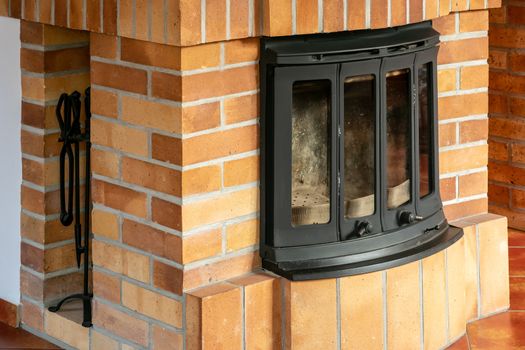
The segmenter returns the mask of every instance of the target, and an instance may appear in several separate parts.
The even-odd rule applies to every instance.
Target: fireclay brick
[[[195,164],[209,160],[242,153],[257,149],[258,145],[258,130],[257,125],[250,125],[209,134],[201,135],[183,140],[183,165]]]
[[[259,221],[257,219],[253,219],[226,226],[226,248],[228,252],[243,249],[251,246],[255,246],[259,240]]]
[[[469,11],[460,13],[459,16],[460,25],[459,27],[461,33],[465,32],[488,31],[488,13],[487,9],[482,11]]]
[[[441,42],[438,57],[438,64],[444,64],[461,62],[465,61],[487,59],[488,57],[488,37],[480,37],[482,38],[463,39],[461,40]]]
[[[91,111],[94,114],[102,115],[108,117],[117,118],[118,114],[118,97],[116,93],[98,89],[92,87],[91,92],[91,98],[93,102],[92,104]]]
[[[99,301],[94,301],[93,306],[93,323],[106,330],[122,338],[127,339],[143,346],[148,346],[149,326],[147,322],[129,315]]]
[[[478,225],[479,236],[480,274],[481,300],[481,312],[484,316],[509,307],[508,250],[507,227],[507,218],[491,214],[487,214],[487,220]]]
[[[179,350],[183,349],[183,343],[184,339],[183,334],[174,332],[166,328],[153,324],[152,327],[152,342],[153,350]]]
[[[443,347],[447,342],[446,336],[447,326],[446,312],[445,308],[447,304],[446,287],[445,258],[445,253],[442,251],[422,260],[421,265],[422,269],[423,289],[423,311],[424,341],[426,349],[438,349]]]
[[[124,219],[122,226],[122,242],[128,245],[164,258],[181,263],[182,261],[182,241],[180,237],[128,219]]]
[[[457,143],[456,137],[456,133],[457,123],[446,123],[448,124],[443,124],[439,125],[439,146],[442,147],[453,145]]]
[[[466,143],[485,140],[488,139],[488,119],[482,119],[480,120],[473,120],[461,122],[459,125],[460,127],[460,138],[459,143]]]
[[[457,70],[455,69],[444,69],[442,70],[438,70],[438,91],[441,92],[451,91],[456,90],[456,76]]]
[[[150,317],[161,321],[174,327],[182,328],[182,304],[176,300],[159,294],[131,283],[123,281],[122,286],[122,304],[130,309]]]
[[[457,118],[472,115],[488,114],[488,97],[487,93],[476,93],[474,94],[468,94],[453,96],[442,97],[438,99],[439,113],[439,119],[442,120],[452,118]]]
[[[207,44],[185,47],[181,48],[181,65],[180,69],[184,71],[189,70],[201,69],[215,67],[220,65],[221,55],[221,43],[211,43]],[[229,41],[223,45],[228,45]]]
[[[282,325],[281,312],[281,292],[280,279],[261,273],[256,273],[241,277],[230,281],[232,283],[243,287],[244,295],[245,315],[246,349],[272,350],[281,348],[281,329]]]
[[[256,118],[258,114],[259,108],[259,98],[258,94],[251,94],[244,96],[231,98],[225,100],[224,105],[225,120],[227,124],[231,124],[249,120]]]
[[[485,213],[488,211],[488,203],[486,198],[482,198],[469,201],[446,205],[444,208],[445,217],[451,221],[466,217],[471,216],[478,214]]]
[[[121,164],[122,170],[122,180],[126,182],[174,196],[181,196],[181,172],[178,170],[168,168],[155,164],[131,158],[124,157]]]
[[[255,64],[247,66],[234,68],[223,70],[183,76],[178,78],[182,83],[182,101],[187,102],[202,99],[221,96],[248,91],[253,91],[258,89],[259,78],[258,77],[258,66]],[[162,88],[157,84],[173,83],[177,84],[177,80],[174,76],[167,80],[159,73],[157,79],[155,74],[153,74],[153,92],[157,91],[157,96],[172,99],[179,97],[177,94],[170,94],[164,91],[166,87]]]
[[[419,262],[415,262],[388,270],[387,271],[386,301],[387,307],[387,340],[388,346],[394,349],[415,349],[420,347],[421,324],[420,319],[421,315],[420,304],[419,267]]]
[[[341,350],[362,349],[379,350],[384,348],[385,342],[383,324],[383,314],[384,316],[383,303],[382,272],[377,272],[360,275],[340,278],[341,345]],[[361,325],[358,327],[354,326],[357,324]]]
[[[186,329],[187,333],[186,346],[186,350],[204,350],[219,349],[238,350],[242,349],[242,294],[240,287],[225,283],[221,283],[196,290],[186,295],[187,302],[186,311]]]
[[[1,0],[0,3],[0,16],[8,16],[9,14],[9,1],[7,0]]]
[[[440,152],[440,173],[443,174],[453,172],[462,171],[485,166],[488,161],[488,145],[480,145],[476,146]]]
[[[196,106],[186,107],[182,107],[182,122],[181,131],[183,134],[195,132],[219,127],[221,122],[220,109],[220,102],[212,102],[214,103],[201,104]]]
[[[154,259],[153,268],[153,286],[175,294],[182,295],[183,281],[183,271],[178,268],[164,263]]]
[[[91,61],[91,82],[95,84],[131,92],[147,95],[147,74],[145,70],[127,67],[95,61]]]
[[[247,39],[227,41],[224,45],[225,55],[225,64],[233,64],[245,62],[256,62],[259,58],[259,41],[255,38],[247,38]]]
[[[182,174],[182,196],[187,196],[204,193],[213,192],[220,190],[222,181],[220,165],[212,165],[210,166],[201,167],[185,171]]]
[[[233,257],[211,264],[201,266],[188,270],[184,271],[184,290],[189,290],[207,285],[211,283],[222,281],[248,273],[260,268],[261,264],[260,257],[258,252],[252,252],[242,255]]]
[[[263,34],[267,36],[273,36],[292,35],[292,0],[261,0],[263,9]]]
[[[397,26],[406,24],[406,16],[407,18],[406,12],[407,10],[406,5],[406,1],[404,0],[391,0],[391,21],[390,25],[393,26]]]
[[[446,250],[445,254],[447,262],[446,262],[448,294],[449,340],[453,340],[456,339],[465,333],[466,318],[465,301],[466,296],[465,291],[465,256],[464,237]]]
[[[178,138],[171,137],[158,134],[152,134],[151,140],[152,148],[152,158],[158,160],[163,161],[177,165],[182,165],[182,140]]]
[[[326,32],[335,32],[344,30],[344,5],[343,0],[325,0],[323,3],[323,13],[326,14],[323,18],[323,30]]]
[[[173,203],[154,197],[151,200],[152,221],[153,221],[167,227],[180,231],[182,228],[182,209],[180,205]]]
[[[206,27],[206,41],[211,42],[224,40],[226,37],[226,0],[206,0]]]
[[[310,281],[294,282],[287,280],[282,280],[284,285],[285,329],[285,345],[287,349],[306,349],[304,350],[324,349],[328,350],[337,348],[337,330],[336,279],[311,280]]]
[[[251,187],[243,190],[221,194],[210,198],[191,202],[182,206],[182,227],[184,231],[190,230],[197,227],[222,221],[254,213],[258,210],[258,187]],[[155,217],[155,209],[154,211],[154,219]]]
[[[72,348],[80,350],[89,350],[90,336],[89,337],[90,330],[84,327],[80,324],[72,320],[62,316],[57,313],[46,311],[45,314],[45,333],[49,336],[59,340],[71,346]]]
[[[371,8],[370,10],[371,14],[370,23],[372,29],[388,27],[388,0],[371,0],[371,5],[370,3]]]
[[[228,161],[224,163],[224,186],[228,187],[233,186],[239,185],[256,181],[259,179],[259,158],[260,157],[256,156],[249,157]]]
[[[411,0],[409,4],[410,14],[409,12],[409,17],[410,23],[414,23],[423,21],[424,20],[423,15],[423,2],[418,0]]]
[[[305,34],[314,33],[318,31],[318,4],[319,4],[317,0],[296,0],[296,34]]]
[[[91,348],[94,349],[117,350],[119,350],[119,345],[118,341],[107,336],[102,334],[102,333],[92,330],[91,333]]]
[[[151,79],[151,92],[154,97],[180,102],[182,98],[182,77],[178,75],[171,74],[159,72],[153,72]]]
[[[146,194],[135,191],[121,186],[98,180],[93,180],[93,202],[102,204],[111,208],[122,211],[129,214],[140,217],[145,218],[147,214],[147,202]]]
[[[168,1],[168,14],[167,18],[168,24],[168,43],[182,46],[189,45],[193,45],[201,42],[202,35],[201,20],[202,13],[201,4],[201,0],[187,0],[183,1]],[[178,33],[180,27],[180,34]]]
[[[98,174],[113,178],[118,178],[119,174],[119,155],[116,153],[94,148],[91,151],[91,168],[92,172]]]
[[[107,269],[117,273],[123,274],[131,278],[148,284],[150,280],[150,268],[149,257],[144,255],[133,252],[111,244],[102,242],[98,240],[93,240],[93,264]]]
[[[488,177],[486,171],[469,174],[460,176],[458,185],[459,197],[466,197],[474,195],[487,193],[488,187]]]
[[[21,315],[22,323],[29,326],[34,329],[44,332],[44,319],[43,317],[44,309],[38,305],[34,304],[26,299],[21,299]]]
[[[148,139],[147,134],[145,131],[133,128],[123,125],[111,122],[97,118],[93,118],[91,125],[91,133],[92,143],[96,145],[100,145],[113,148],[124,152],[146,157],[148,154]]]
[[[230,39],[243,38],[249,36],[249,2],[244,0],[230,0],[230,20],[229,29],[230,27],[229,36]]]
[[[461,68],[461,80],[460,78],[461,89],[465,90],[479,88],[488,87],[488,65],[483,65],[479,66],[469,66]]]
[[[440,179],[440,193],[442,201],[448,201],[456,198],[456,177],[450,177],[448,178]]]
[[[105,273],[101,271],[93,270],[93,293],[97,295],[97,298],[101,298],[110,301],[114,303],[120,303],[121,297],[121,287],[120,278]]]
[[[347,27],[349,27],[345,29],[351,30],[364,29],[366,25],[366,18],[365,14],[366,8],[365,0],[347,0]],[[372,12],[372,16],[375,14]]]
[[[101,20],[100,11],[101,9],[100,0],[90,0],[86,2],[86,29],[87,29],[93,32],[100,32],[102,28],[101,27]]]
[[[139,64],[164,68],[168,69],[179,70],[181,69],[181,59],[180,55],[181,49],[176,46],[165,45],[126,38],[121,38],[121,60]]]
[[[437,0],[429,0],[425,1],[425,18],[426,20],[431,19],[438,17],[438,7]]]
[[[134,0],[135,24],[135,33],[134,38],[141,40],[148,40],[149,35],[148,20],[148,0]]]
[[[113,240],[118,240],[119,236],[119,220],[118,216],[112,213],[105,211],[97,209],[92,209],[92,230],[96,235],[100,235]]]
[[[222,253],[222,230],[217,229],[210,230],[193,234],[184,238],[182,245],[183,250],[182,257],[182,263],[186,264],[195,261],[200,260],[218,255]]]

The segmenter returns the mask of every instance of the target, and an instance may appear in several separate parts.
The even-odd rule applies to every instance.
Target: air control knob
[[[399,219],[400,225],[412,224],[412,223],[423,220],[423,217],[421,216],[416,215],[413,213],[409,211],[402,211],[399,215]]]
[[[371,233],[373,228],[373,225],[367,221],[362,221],[360,222],[359,222],[355,231],[355,235],[358,237],[362,237],[367,234]]]

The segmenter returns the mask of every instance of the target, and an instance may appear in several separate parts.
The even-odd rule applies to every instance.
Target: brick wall
[[[60,206],[59,199],[59,161],[58,157],[61,146],[58,142],[59,130],[55,115],[55,107],[61,92],[77,90],[82,92],[89,84],[89,37],[84,33],[54,28],[49,26],[21,21],[22,115],[21,145],[22,151],[23,179],[21,191],[22,212],[21,217],[21,263],[21,302],[23,306],[23,322],[38,330],[43,331],[43,307],[73,292],[82,291],[82,274],[77,272],[72,227],[64,228],[59,221]]]
[[[524,178],[525,148],[523,142],[525,138],[523,117],[525,116],[525,88],[523,84],[524,57],[523,53],[525,33],[525,8],[520,2],[505,2],[501,8],[491,11],[490,22],[490,95],[489,182],[489,206],[491,211],[497,213],[508,216],[509,220],[509,226],[520,229],[525,229],[525,183]]]
[[[326,32],[395,26],[432,19],[457,11],[476,10],[499,7],[502,0],[309,0],[96,0],[0,0],[0,15],[71,28],[166,44],[183,46],[266,35],[270,36]]]
[[[449,221],[487,211],[487,165],[488,149],[487,145],[488,129],[488,63],[488,11],[472,11],[449,15],[434,21],[434,26],[442,35],[438,57],[439,129],[441,187],[441,195],[444,203],[446,216]]]

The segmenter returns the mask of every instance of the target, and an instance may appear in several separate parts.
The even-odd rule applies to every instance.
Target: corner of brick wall
[[[76,267],[76,263],[72,227],[64,228],[59,221],[59,156],[60,145],[58,141],[59,130],[54,111],[58,98],[62,92],[83,91],[89,84],[89,39],[85,33],[62,29],[52,28],[45,25],[21,21],[22,117],[21,140],[23,175],[21,194],[22,211],[21,216],[21,284],[22,324],[39,331],[43,331],[43,308],[69,294],[80,291],[82,287],[82,275]]]

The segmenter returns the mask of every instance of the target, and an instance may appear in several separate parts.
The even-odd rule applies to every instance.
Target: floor
[[[471,323],[467,327],[467,334],[447,349],[449,350],[504,350],[525,349],[525,232],[509,229],[510,296],[510,311]],[[39,350],[60,349],[54,345],[35,336],[21,329],[16,329],[0,323],[0,349]]]
[[[509,229],[509,252],[510,286],[510,310],[506,312],[471,323],[467,327],[467,335],[447,349],[452,350],[483,350],[487,349],[502,350],[525,349],[525,232]]]
[[[5,350],[3,349],[31,350],[37,350],[60,349],[60,348],[27,332],[19,328],[13,328],[2,323],[0,323],[0,349]]]

